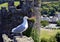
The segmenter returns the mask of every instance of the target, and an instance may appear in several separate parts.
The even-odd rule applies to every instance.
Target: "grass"
[[[18,6],[19,5],[19,1],[17,1],[13,3],[15,4],[13,5]]]
[[[60,30],[43,30],[43,28],[40,32],[40,38],[43,38],[48,39],[55,36],[57,32],[60,32]]]
[[[49,2],[42,2],[42,4],[44,4],[55,3],[60,2],[58,1],[51,1]]]
[[[7,10],[8,8],[8,3],[2,3],[4,4],[0,4],[0,10],[1,8],[2,7],[6,7]],[[16,6],[20,5],[19,4],[19,1],[15,1],[14,4]]]

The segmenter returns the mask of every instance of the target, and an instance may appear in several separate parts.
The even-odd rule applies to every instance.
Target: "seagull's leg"
[[[21,39],[23,36],[23,34],[21,32],[20,35]]]
[[[11,39],[13,39],[15,35],[14,34],[13,32],[11,35]]]

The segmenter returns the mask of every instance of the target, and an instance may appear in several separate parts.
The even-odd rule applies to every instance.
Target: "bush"
[[[50,39],[45,38],[41,38],[41,42],[57,42],[55,38],[56,37],[51,36],[53,37],[48,38]]]
[[[43,38],[41,38],[41,42],[47,42],[47,39]]]
[[[52,36],[51,36],[48,41],[49,42],[57,42],[55,38],[55,35],[54,37]]]
[[[49,4],[45,3],[47,4],[42,4],[41,9],[42,7],[41,13],[44,14],[49,15],[47,16],[52,15],[54,16],[56,11],[60,12],[60,3],[58,2],[55,3],[47,3]]]
[[[58,32],[55,37],[56,37],[57,42],[60,42],[60,32]]]
[[[42,15],[45,14],[47,15],[49,10],[49,8],[47,8],[44,6],[41,11]]]
[[[40,42],[40,34],[39,36],[40,32],[38,35],[38,32],[36,28],[33,28],[31,32],[31,37],[33,38],[34,42]]]
[[[50,7],[49,10],[48,14],[52,16],[56,15],[53,13],[55,13],[55,9],[52,7]]]
[[[44,27],[50,23],[47,21],[41,21],[41,25]]]
[[[58,22],[57,20],[57,25],[60,26],[60,19]]]

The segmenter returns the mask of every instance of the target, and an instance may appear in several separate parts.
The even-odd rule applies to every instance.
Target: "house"
[[[57,29],[55,28],[60,28],[60,27],[55,26],[58,24],[50,24],[46,26],[43,28],[50,29],[55,29],[53,28]]]
[[[50,29],[60,29],[60,26],[57,26],[57,24],[50,24],[46,26],[43,28]]]
[[[59,18],[57,19],[60,20],[60,13],[59,13],[55,15]]]
[[[50,17],[50,21],[48,22],[57,22],[58,21],[58,17],[54,16],[50,16],[49,19]]]
[[[45,20],[51,22],[57,22],[59,20],[58,17],[54,16],[48,16],[50,17],[45,16],[41,16],[41,20],[44,21]]]
[[[44,21],[45,20],[46,21],[50,21],[49,17],[45,16],[41,16],[41,20]]]

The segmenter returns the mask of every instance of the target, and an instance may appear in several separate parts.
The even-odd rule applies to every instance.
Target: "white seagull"
[[[23,23],[12,29],[12,33],[17,33],[21,34],[21,38],[22,37],[22,33],[27,30],[28,26],[28,20],[27,22],[28,17],[26,16],[24,16],[23,21]]]

